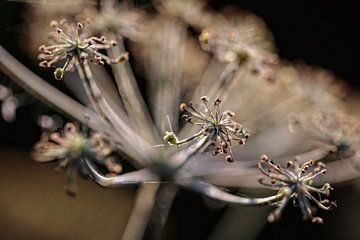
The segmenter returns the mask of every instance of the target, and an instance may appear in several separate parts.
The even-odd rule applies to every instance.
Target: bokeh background
[[[55,113],[40,103],[33,102],[18,110],[16,120],[9,124],[0,118],[0,239],[120,239],[133,204],[136,188],[132,187],[110,190],[101,188],[90,182],[80,179],[79,184],[79,195],[75,198],[68,197],[64,191],[64,175],[53,171],[54,165],[42,165],[32,161],[29,154],[32,146],[39,139],[40,130],[36,123],[37,115],[46,112],[50,114]],[[360,44],[360,20],[355,1],[327,1],[323,0],[309,1],[264,1],[258,0],[230,1],[226,0],[218,1],[208,1],[216,9],[231,4],[254,13],[262,18],[273,33],[280,57],[285,59],[299,61],[329,69],[335,74],[346,81],[354,90],[360,87]],[[201,196],[187,191],[181,190],[174,203],[166,228],[163,239],[206,239],[210,236],[216,239],[292,239],[360,239],[360,183],[355,182],[337,186],[334,196],[340,206],[332,213],[321,213],[326,223],[320,226],[302,221],[298,210],[288,206],[280,222],[273,224],[265,224],[257,221],[268,214],[269,208],[230,208],[212,208],[204,204]],[[26,52],[26,30],[24,16],[27,6],[25,2],[0,0],[0,43],[9,51],[31,69],[43,77],[49,79]],[[218,223],[228,224],[229,231],[219,233],[212,231]],[[143,0],[134,2],[140,6],[148,6],[152,1]],[[52,81],[56,86],[71,95],[69,91],[61,83]],[[9,82],[6,76],[0,72],[0,81]],[[17,92],[21,89],[14,87]]]

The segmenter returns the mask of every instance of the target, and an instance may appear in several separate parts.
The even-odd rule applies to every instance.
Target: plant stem
[[[141,134],[144,138],[150,142],[155,142],[160,140],[159,136],[154,126],[147,108],[137,84],[132,70],[129,62],[125,62],[121,64],[113,64],[111,65],[117,87],[119,93],[123,101],[126,112],[133,121],[134,127],[138,129],[142,128]],[[119,35],[109,32],[107,34],[109,39],[117,39],[118,45],[112,48],[107,51],[110,57],[114,58],[119,55],[125,51],[123,40]]]
[[[52,86],[32,72],[17,60],[0,45],[0,69],[15,82],[35,97],[49,106],[70,117],[74,118],[95,130],[107,134],[111,133],[114,130],[108,125],[102,121],[98,114],[97,114],[88,108],[77,102]]]
[[[133,147],[135,146],[139,147],[143,149],[149,148],[150,145],[141,138],[134,130],[130,128],[128,119],[124,112],[120,112],[121,116],[118,115],[113,109],[110,104],[101,91],[95,79],[94,79],[87,61],[81,61],[79,64],[79,73],[80,77],[84,83],[84,85],[88,88],[87,93],[92,100],[92,102],[96,105],[98,110],[104,117],[114,128],[116,134],[122,137],[123,151],[130,156],[133,156],[136,152],[137,156],[135,160],[135,157],[133,160],[138,162],[142,165],[144,165],[148,157],[146,152],[141,151],[137,151],[140,149]]]
[[[138,190],[134,207],[122,237],[123,240],[140,240],[142,239],[149,219],[154,206],[157,191],[161,183],[155,183],[153,184],[142,184]]]

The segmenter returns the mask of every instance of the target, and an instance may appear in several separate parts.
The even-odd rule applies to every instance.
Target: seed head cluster
[[[86,60],[90,62],[102,65],[105,63],[107,64],[118,63],[128,60],[128,53],[126,52],[114,59],[111,58],[102,53],[101,50],[105,50],[117,45],[117,41],[108,41],[105,36],[98,37],[94,36],[88,37],[83,24],[82,23],[72,24],[67,24],[65,19],[60,21],[61,22],[53,21],[49,25],[55,30],[50,32],[48,36],[50,45],[46,46],[42,44],[39,48],[40,53],[38,57],[41,62],[38,64],[42,67],[52,67],[55,63],[60,62],[64,63],[62,67],[57,67],[54,72],[54,76],[57,80],[61,80],[65,71],[72,71],[76,65]]]
[[[116,162],[112,155],[113,151],[111,145],[106,142],[99,134],[94,133],[88,138],[81,132],[78,126],[72,123],[67,123],[62,132],[55,132],[50,134],[46,133],[43,134],[41,139],[35,146],[32,153],[32,158],[37,161],[42,162],[47,162],[57,160],[59,160],[59,168],[66,168],[67,172],[67,192],[71,195],[76,194],[76,177],[78,172],[82,172],[84,158],[97,162],[99,164],[105,165],[110,172],[115,173],[119,173],[122,171],[122,167]]]
[[[209,101],[208,97],[204,96],[200,98],[200,99],[205,109],[205,113],[200,111],[191,103],[187,104],[183,103],[180,105],[180,109],[183,113],[182,118],[187,122],[198,126],[202,129],[193,135],[183,140],[178,140],[176,136],[173,132],[166,132],[164,139],[169,143],[173,145],[179,145],[205,137],[209,139],[213,155],[222,154],[227,154],[225,158],[227,162],[233,162],[234,159],[231,147],[234,141],[238,142],[240,145],[244,145],[250,134],[241,125],[233,120],[232,119],[235,115],[233,112],[229,111],[220,112],[220,106],[221,102],[220,98],[216,98],[213,104],[213,109],[211,109],[208,103]]]
[[[301,210],[304,220],[309,220],[315,223],[323,223],[322,218],[314,216],[315,212],[314,208],[311,202],[315,203],[315,205],[324,210],[329,210],[336,206],[336,203],[321,197],[330,195],[330,190],[334,190],[327,182],[320,188],[312,186],[314,178],[326,173],[326,169],[324,163],[318,162],[315,166],[315,162],[311,160],[300,165],[297,159],[287,162],[287,168],[283,168],[279,165],[275,164],[274,159],[263,155],[258,165],[259,170],[271,181],[267,182],[263,177],[259,179],[259,182],[265,186],[278,191],[277,195],[282,196],[279,201],[274,204],[278,207],[268,216],[268,221],[271,222],[278,220],[281,216],[282,211],[290,200],[293,199],[294,206],[298,206]]]

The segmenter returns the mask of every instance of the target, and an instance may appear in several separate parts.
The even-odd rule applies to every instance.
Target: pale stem
[[[66,95],[52,86],[32,72],[17,60],[0,45],[0,69],[8,76],[32,95],[49,106],[70,117],[74,118],[95,130],[105,134],[109,134],[113,132],[113,129],[107,124],[102,121],[99,115]]]
[[[160,183],[155,183],[153,184],[142,184],[138,189],[134,207],[131,214],[124,232],[122,238],[124,240],[140,240],[142,239],[149,219],[152,211],[154,207],[156,196]]]
[[[132,120],[132,124],[134,124],[134,127],[141,130],[140,134],[149,142],[158,142],[160,138],[154,126],[147,108],[141,93],[138,86],[129,62],[125,62],[121,64],[113,64],[111,65],[117,87],[119,93],[122,99],[127,113]],[[106,50],[111,58],[114,58],[125,52],[123,40],[121,37],[113,33],[107,33],[109,39],[117,39],[118,45]]]
[[[139,146],[139,148],[144,149],[148,148],[150,145],[141,138],[136,132],[131,129],[127,123],[121,117],[125,118],[125,113],[120,116],[113,110],[111,106],[105,98],[92,74],[90,69],[86,61],[81,61],[79,69],[79,74],[83,81],[89,86],[89,90],[99,108],[106,118],[113,126],[119,136],[123,138],[122,144],[127,148],[122,150],[127,154],[132,157],[136,152],[138,154],[136,159],[133,159],[140,163],[145,164],[147,158],[146,153],[138,150],[133,146]]]

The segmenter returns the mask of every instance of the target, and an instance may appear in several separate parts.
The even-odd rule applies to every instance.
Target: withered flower
[[[298,206],[301,210],[304,220],[310,220],[315,223],[323,223],[323,219],[319,217],[315,217],[315,211],[311,202],[313,202],[320,208],[324,210],[329,210],[336,206],[336,203],[324,198],[322,200],[321,196],[330,196],[330,190],[333,190],[329,183],[326,183],[320,188],[313,186],[313,179],[322,174],[326,174],[326,169],[324,163],[318,162],[315,166],[315,162],[311,160],[300,165],[297,159],[287,162],[287,168],[283,168],[279,165],[275,164],[274,159],[263,155],[258,165],[259,170],[268,178],[270,179],[270,182],[266,182],[265,178],[260,178],[259,182],[263,185],[272,189],[278,190],[277,196],[283,196],[279,201],[274,204],[277,208],[268,216],[268,221],[273,222],[279,219],[283,210],[292,198],[294,206]],[[319,197],[317,198],[313,195],[315,194]]]
[[[118,44],[114,41],[109,41],[103,36],[99,37],[93,36],[87,36],[84,25],[82,23],[72,24],[67,24],[65,19],[58,22],[53,20],[50,24],[55,30],[49,33],[49,46],[42,45],[39,48],[40,53],[38,57],[41,61],[39,65],[42,67],[51,67],[56,63],[65,59],[64,65],[55,69],[54,74],[55,78],[58,80],[62,79],[64,72],[73,70],[74,66],[86,60],[94,63],[103,65],[104,63],[109,64],[122,62],[128,60],[128,53],[123,53],[115,59],[108,57],[99,51],[110,48]]]
[[[105,165],[110,173],[120,173],[122,169],[121,165],[117,163],[112,155],[112,147],[97,133],[93,133],[89,138],[80,132],[79,126],[72,123],[67,123],[62,132],[55,132],[50,134],[46,133],[43,134],[40,141],[35,145],[32,154],[32,158],[37,161],[44,162],[59,160],[59,168],[66,168],[67,178],[67,184],[66,189],[68,194],[75,195],[77,187],[76,182],[77,173],[84,173],[83,162],[86,159],[97,162],[99,164]]]
[[[182,118],[189,123],[199,126],[201,130],[186,139],[180,140],[179,141],[174,132],[166,132],[164,138],[170,145],[179,145],[198,140],[205,137],[209,139],[211,148],[212,146],[213,155],[222,154],[229,154],[224,158],[229,162],[233,162],[234,160],[233,154],[231,148],[233,141],[237,141],[241,145],[243,145],[250,135],[248,131],[242,128],[241,124],[231,119],[236,115],[233,112],[229,111],[220,112],[219,106],[221,102],[220,98],[216,98],[213,104],[213,112],[208,105],[209,98],[205,96],[200,98],[205,108],[205,112],[204,113],[195,108],[192,103],[187,104],[183,103],[180,105],[180,109],[183,113]]]

